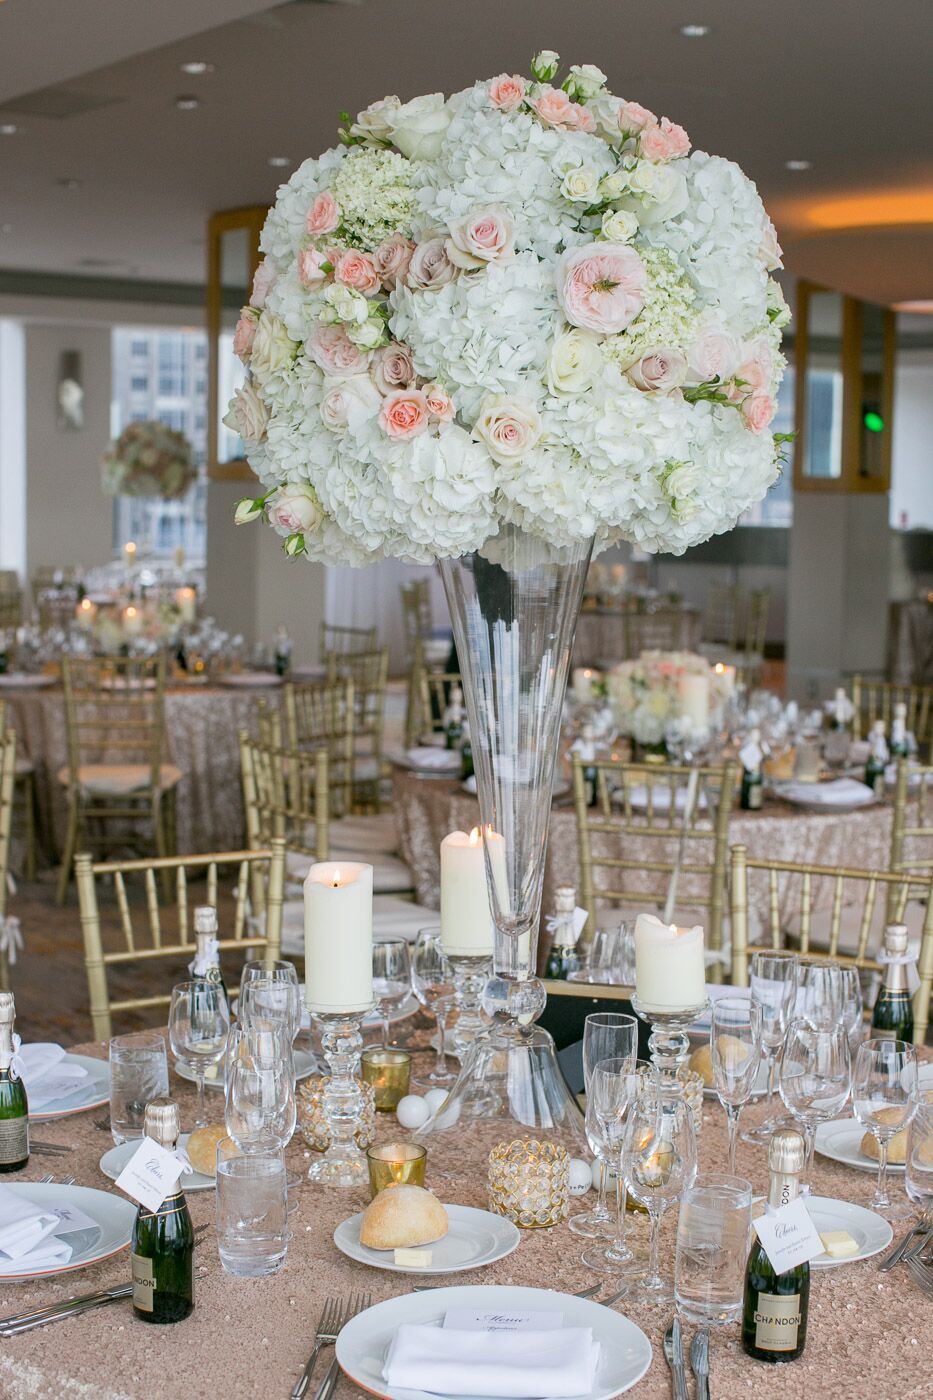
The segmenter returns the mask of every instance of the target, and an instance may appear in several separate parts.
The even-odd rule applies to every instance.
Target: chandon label
[[[789,1295],[774,1295],[759,1293],[755,1317],[756,1330],[755,1343],[758,1349],[777,1352],[794,1350],[797,1346],[799,1326],[801,1319],[799,1294]]]

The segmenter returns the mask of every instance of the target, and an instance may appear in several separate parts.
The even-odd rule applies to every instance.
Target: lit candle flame
[[[721,675],[725,672],[725,668],[724,663],[720,662],[715,665],[714,669],[716,673]]]
[[[134,606],[130,605],[126,608],[125,617],[128,619],[134,619],[137,615],[137,610]]]
[[[334,872],[333,879],[333,887],[335,888],[339,887],[340,883],[340,872],[338,867]]]
[[[480,843],[481,838],[479,828],[475,827],[470,831],[469,842],[470,846],[475,847]]]
[[[83,612],[89,612],[92,606],[91,602],[88,598],[84,598],[81,602],[80,606]]]

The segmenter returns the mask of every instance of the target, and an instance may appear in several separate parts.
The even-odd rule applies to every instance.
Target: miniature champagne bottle
[[[131,1247],[134,1314],[142,1321],[159,1324],[175,1323],[188,1318],[194,1307],[193,1250],[194,1245],[193,1228],[183,1191],[177,1184],[156,1212],[152,1212],[140,1204],[132,1232]],[[161,1098],[148,1103],[145,1111],[144,1134],[171,1152],[175,1150],[180,1130],[179,1106],[172,1100]]]
[[[29,1155],[28,1101],[25,1086],[13,1066],[13,1031],[15,1016],[14,998],[12,992],[0,992],[0,1173],[12,1173],[27,1166]]]
[[[741,1344],[745,1353],[756,1359],[773,1363],[792,1362],[802,1354],[806,1341],[810,1278],[810,1263],[804,1262],[778,1274],[756,1236],[746,1265]],[[796,1199],[799,1193],[799,1179],[804,1165],[805,1153],[803,1137],[794,1129],[780,1129],[772,1136],[769,1151],[770,1186],[768,1200],[771,1207],[778,1209]]]

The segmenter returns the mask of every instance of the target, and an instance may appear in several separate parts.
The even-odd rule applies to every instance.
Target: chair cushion
[[[392,896],[375,896],[373,903],[373,929],[375,937],[390,936],[403,937],[409,942],[414,942],[418,932],[425,927],[437,926],[439,922],[438,912]],[[302,954],[304,950],[304,905],[302,899],[288,899],[283,906],[282,937],[282,952],[288,954]],[[256,924],[263,925],[265,920],[259,919]]]
[[[115,797],[126,796],[147,790],[149,786],[150,770],[148,765],[142,764],[113,765],[101,764],[89,764],[79,767],[79,782],[82,792],[87,796]],[[176,786],[183,776],[181,770],[171,764],[163,764],[160,768],[159,790],[166,791]],[[57,779],[65,787],[70,786],[70,772],[66,766],[58,770]]]
[[[398,857],[376,853],[362,852],[358,849],[341,850],[330,848],[330,861],[364,862],[373,865],[373,882],[374,894],[397,894],[411,890],[414,882],[411,872],[407,865]],[[287,851],[286,856],[286,882],[295,884],[303,882],[313,861],[312,856],[303,852]]]

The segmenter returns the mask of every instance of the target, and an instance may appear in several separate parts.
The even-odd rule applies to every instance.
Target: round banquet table
[[[277,688],[182,685],[165,688],[165,732],[163,761],[177,766],[183,774],[177,793],[177,844],[179,852],[194,853],[240,849],[243,841],[244,822],[238,741],[238,730],[252,727],[257,700],[277,696]],[[8,724],[16,731],[18,752],[29,757],[35,765],[40,849],[47,860],[55,860],[62,849],[66,815],[65,791],[55,775],[68,762],[63,693],[60,684],[50,688],[25,691],[0,689],[0,695],[6,702]]]
[[[729,844],[745,844],[753,857],[882,870],[888,869],[893,809],[887,802],[844,813],[804,810],[775,799],[758,812],[734,811],[729,825]],[[430,908],[439,908],[440,881],[439,850],[441,839],[452,830],[469,830],[480,823],[477,799],[464,791],[459,781],[425,776],[396,765],[393,771],[393,804],[399,835],[400,854],[413,872],[416,902]],[[542,907],[545,914],[554,909],[556,888],[563,884],[581,887],[575,812],[569,799],[561,799],[552,806]],[[749,897],[752,910],[764,925],[769,914],[766,880],[750,878]],[[797,911],[797,883],[784,876],[779,881],[779,901],[783,919]],[[645,860],[658,859],[658,838],[626,838],[626,858],[637,858],[641,846]],[[690,894],[698,892],[688,876],[681,877],[677,907],[690,907]],[[813,906],[831,898],[831,889],[816,889]],[[626,872],[627,889],[640,889],[636,873]],[[676,842],[672,837],[663,858],[674,860]],[[593,840],[594,854],[606,838],[597,834]],[[593,875],[598,890],[604,871],[596,868]],[[657,886],[646,883],[640,887],[647,892]]]
[[[365,1207],[369,1191],[299,1186],[286,1265],[277,1275],[260,1279],[234,1278],[221,1270],[213,1231],[214,1199],[210,1191],[189,1195],[193,1225],[209,1224],[196,1253],[196,1306],[191,1318],[172,1326],[154,1327],[135,1320],[128,1299],[5,1341],[0,1351],[0,1394],[7,1400],[59,1400],[76,1396],[105,1400],[184,1400],[209,1395],[284,1400],[304,1367],[326,1296],[366,1290],[376,1302],[409,1292],[410,1280],[347,1259],[331,1241],[336,1224]],[[754,1362],[741,1352],[736,1325],[714,1331],[710,1351],[712,1400],[824,1400],[918,1400],[929,1396],[933,1311],[901,1267],[881,1276],[870,1260],[812,1272],[806,1353],[796,1362],[778,1367]],[[586,1243],[561,1226],[524,1233],[515,1253],[484,1269],[437,1279],[438,1286],[477,1283],[542,1287],[572,1293],[596,1281],[579,1260]],[[74,1174],[79,1185],[114,1190],[97,1165],[113,1140],[93,1124],[101,1109],[36,1127],[35,1138],[69,1144],[74,1151],[59,1163],[33,1157],[24,1171],[5,1180],[37,1180],[48,1167]],[[129,1255],[124,1253],[73,1275],[0,1287],[1,1317],[122,1283],[129,1278]],[[428,1154],[426,1182],[443,1201],[486,1207],[485,1166],[467,1130],[451,1146]],[[661,1340],[673,1310],[644,1304],[624,1298],[615,1306],[646,1332],[654,1349],[650,1369],[630,1393],[637,1400],[670,1400],[671,1386]],[[814,1194],[866,1204],[873,1188],[873,1175],[816,1157],[811,1182]],[[724,1170],[727,1141],[720,1105],[705,1102],[698,1150],[700,1171]],[[767,1183],[765,1149],[738,1143],[737,1171],[763,1193]],[[662,1271],[672,1276],[677,1211],[670,1209],[662,1224]],[[171,1091],[181,1102],[183,1128],[194,1119],[195,1089],[172,1074]],[[285,1153],[290,1166],[301,1171],[310,1155],[297,1135]],[[377,1137],[384,1142],[404,1135],[389,1115],[378,1115]],[[647,1248],[647,1221],[634,1215],[628,1229],[636,1249]],[[362,1400],[364,1392],[341,1377],[335,1400]],[[312,1399],[333,1355],[325,1350],[308,1393]],[[744,1109],[743,1123],[755,1124],[763,1109],[755,1103]],[[106,1056],[100,1043],[75,1047],[83,1053]],[[900,1193],[903,1179],[892,1173],[892,1192]],[[542,1296],[542,1308],[556,1310],[554,1297]],[[685,1355],[694,1329],[684,1325]],[[415,1031],[414,1041],[424,1044],[426,1032]],[[571,1210],[591,1207],[592,1195]],[[607,1279],[602,1293],[616,1291]]]

